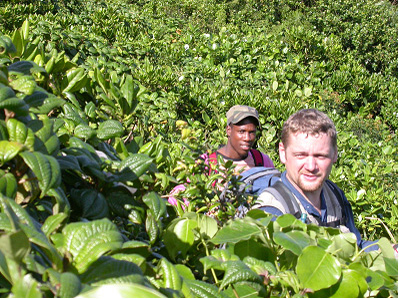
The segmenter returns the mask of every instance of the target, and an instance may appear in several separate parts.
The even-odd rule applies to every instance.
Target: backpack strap
[[[345,203],[341,193],[339,192],[338,188],[334,183],[329,180],[326,180],[326,184],[333,193],[337,199],[339,203],[341,208],[341,212],[342,218],[335,221],[330,222],[326,223],[323,223],[324,226],[330,226],[335,227],[341,225],[345,225],[347,221],[347,218],[344,211],[346,210],[344,209]]]
[[[302,213],[301,212],[299,205],[293,194],[284,183],[279,180],[279,181],[275,182],[273,186],[266,189],[269,192],[284,206],[289,213],[293,215],[298,219],[300,218]]]
[[[255,149],[251,149],[250,151],[252,155],[253,159],[254,157],[255,166],[264,166],[264,162],[263,157],[261,152]]]

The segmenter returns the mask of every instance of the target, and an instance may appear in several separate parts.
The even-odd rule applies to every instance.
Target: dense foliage
[[[0,295],[19,297],[84,297],[118,293],[129,297],[397,297],[398,266],[390,242],[397,243],[398,210],[397,206],[398,158],[397,130],[398,122],[397,5],[385,1],[361,0],[260,1],[192,0],[45,1],[13,0],[0,2]],[[326,112],[335,121],[339,134],[339,158],[330,177],[345,191],[354,211],[356,223],[364,239],[379,240],[381,251],[366,253],[358,248],[353,234],[341,234],[338,230],[304,224],[288,214],[274,221],[265,213],[253,210],[243,219],[235,218],[236,208],[243,203],[250,205],[252,198],[234,192],[240,183],[233,175],[228,162],[225,170],[211,177],[204,175],[204,165],[194,162],[200,153],[213,150],[225,142],[226,112],[233,104],[247,104],[258,108],[262,127],[256,146],[270,155],[280,170],[277,149],[281,127],[289,115],[301,108],[314,107]],[[189,181],[186,191],[180,195],[181,203],[175,208],[165,200],[173,186]],[[228,200],[219,201],[220,191],[211,184],[218,178],[231,181]],[[184,197],[191,203],[183,205]]]

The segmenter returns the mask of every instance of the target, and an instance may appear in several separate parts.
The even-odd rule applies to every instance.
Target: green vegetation
[[[397,243],[398,119],[397,6],[387,1],[313,0],[302,1],[154,0],[85,0],[10,0],[0,2],[0,291],[1,297],[85,297],[119,293],[123,297],[398,297],[398,265],[389,242]],[[365,240],[379,240],[381,251],[368,253],[358,250],[353,234],[341,234],[338,230],[303,224],[290,215],[284,215],[273,222],[268,214],[253,210],[243,219],[233,218],[240,203],[250,204],[251,198],[233,192],[238,183],[227,162],[224,180],[232,180],[230,200],[219,202],[219,190],[211,185],[222,174],[206,177],[202,164],[194,162],[199,154],[225,142],[225,113],[234,104],[246,104],[258,108],[262,128],[256,147],[270,155],[280,170],[277,149],[281,127],[289,115],[301,108],[312,107],[325,111],[335,122],[339,133],[339,157],[331,177],[346,193],[354,211],[356,224]],[[178,197],[190,200],[189,207],[171,207],[165,198],[174,185],[188,181],[187,190]],[[215,217],[206,216],[211,210]]]

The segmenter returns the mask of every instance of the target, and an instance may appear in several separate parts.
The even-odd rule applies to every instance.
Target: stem
[[[201,236],[201,241],[205,248],[206,256],[210,256],[209,251],[205,242],[203,238]],[[217,280],[216,274],[213,268],[209,269],[211,270],[211,272],[216,284],[218,285],[219,283],[218,278]]]
[[[237,292],[234,287],[234,285],[231,285],[233,291],[236,297],[236,298],[240,298]]]

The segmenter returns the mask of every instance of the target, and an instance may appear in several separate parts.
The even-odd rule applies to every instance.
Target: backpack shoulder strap
[[[345,203],[341,193],[339,191],[338,186],[335,185],[332,181],[328,180],[326,180],[326,183],[329,188],[337,199],[341,207],[342,219],[340,219],[331,223],[327,223],[327,226],[333,226],[344,225],[346,224],[347,218],[345,214],[345,207],[344,209]]]
[[[286,212],[287,212],[293,215],[298,219],[301,217],[301,211],[298,203],[293,194],[288,188],[289,187],[285,186],[280,180],[276,182],[272,186],[264,190],[272,194],[286,209],[285,213]]]
[[[255,166],[264,166],[264,164],[263,157],[261,152],[255,149],[251,149],[250,152],[251,152],[253,159],[254,157]]]

